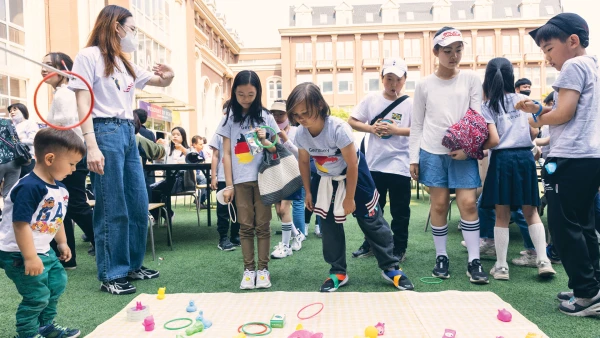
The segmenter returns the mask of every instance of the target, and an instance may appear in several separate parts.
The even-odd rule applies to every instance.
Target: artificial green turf
[[[470,284],[465,274],[467,256],[466,249],[459,244],[463,237],[457,229],[459,214],[454,206],[449,228],[448,252],[451,260],[452,278],[438,285],[427,285],[418,281],[419,277],[429,276],[435,262],[434,246],[430,231],[423,232],[428,210],[428,200],[416,200],[413,195],[408,254],[403,269],[413,281],[418,292],[451,290],[470,291],[492,291],[509,303],[551,337],[600,337],[600,319],[570,317],[559,313],[555,296],[559,291],[567,290],[567,278],[562,266],[555,266],[557,277],[550,281],[539,281],[536,276],[537,269],[510,266],[511,280],[507,282],[493,281],[484,286]],[[159,269],[162,276],[158,279],[134,283],[140,293],[156,293],[158,287],[167,286],[167,293],[240,292],[239,285],[243,271],[241,251],[223,252],[217,249],[216,217],[213,210],[213,227],[206,227],[206,211],[201,212],[201,227],[197,226],[195,212],[180,204],[176,211],[174,230],[174,251],[170,251],[166,245],[166,228],[155,228],[157,257],[164,259],[152,261],[149,245],[145,265],[150,268]],[[77,228],[78,269],[68,272],[69,280],[67,290],[60,300],[57,322],[63,325],[80,328],[86,334],[121,310],[135,295],[113,296],[99,291],[99,283],[96,279],[96,267],[92,257],[86,254],[88,244],[79,240],[80,232]],[[313,235],[311,226],[311,232],[301,251],[283,260],[271,260],[270,267],[273,286],[269,291],[293,291],[316,292],[328,274],[328,265],[323,261],[320,240]],[[351,217],[345,226],[348,258],[348,271],[352,282],[338,292],[396,292],[381,277],[374,258],[352,259],[351,254],[362,242],[362,235],[355,220]],[[1,272],[0,282],[0,337],[9,337],[14,331],[14,314],[20,299],[13,283]],[[522,248],[522,239],[516,226],[511,225],[509,259],[516,257]],[[484,267],[488,272],[493,264],[493,260],[483,260]],[[273,231],[281,229],[274,214]],[[273,247],[280,239],[280,235],[272,235]],[[491,333],[482,336],[495,336]]]

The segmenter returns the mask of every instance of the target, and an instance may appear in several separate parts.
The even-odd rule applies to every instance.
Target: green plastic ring
[[[250,323],[243,324],[241,329],[243,333],[249,336],[264,336],[269,335],[272,331],[272,329],[270,325],[265,323],[259,322],[250,322]],[[259,333],[253,333],[245,331],[245,327],[251,325],[261,325],[267,328],[268,329],[267,332],[258,334]]]
[[[166,322],[163,327],[168,330],[178,330],[186,328],[191,325],[193,324],[193,320],[188,318],[175,318],[177,319],[173,319]],[[189,321],[189,323],[183,326],[179,327],[167,327],[168,324],[177,321]]]
[[[423,277],[419,279],[421,280],[420,281],[427,284],[439,284],[443,282],[443,280],[439,278],[435,277]]]
[[[258,146],[265,149],[269,149],[275,146],[279,140],[279,137],[277,133],[272,127],[268,126],[260,126],[259,128],[271,130],[275,135],[276,137],[275,139],[270,146],[264,146],[261,142],[257,142]],[[257,138],[258,140],[258,137]]]

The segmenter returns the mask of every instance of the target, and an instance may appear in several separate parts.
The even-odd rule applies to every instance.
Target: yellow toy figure
[[[162,287],[158,289],[157,299],[162,300],[165,298],[166,287]]]
[[[245,338],[247,337],[244,333],[240,333],[233,338]]]

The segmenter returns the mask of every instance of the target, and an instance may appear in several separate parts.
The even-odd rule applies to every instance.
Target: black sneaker
[[[230,241],[227,237],[223,237],[225,238],[220,239],[218,246],[219,249],[223,251],[230,251],[235,250],[235,247]]]
[[[563,313],[568,315],[581,317],[594,316],[600,316],[600,291],[592,298],[583,298],[573,297],[567,301],[563,301],[559,306],[559,310]]]
[[[485,284],[489,283],[489,279],[487,274],[483,269],[481,263],[479,259],[475,259],[470,263],[468,263],[468,267],[467,274],[470,278],[470,282],[474,283],[475,284]]]
[[[343,274],[332,274],[322,285],[320,289],[321,292],[334,292],[341,287],[346,285],[348,282],[348,276]],[[331,278],[335,278],[337,280],[337,284],[336,286],[336,282]],[[339,278],[344,278],[342,279]]]
[[[139,269],[128,273],[127,279],[128,278],[134,280],[141,280],[158,278],[160,276],[159,272],[155,270],[147,269],[147,268],[143,266]]]
[[[574,298],[574,293],[571,291],[567,291],[569,292],[561,292],[557,294],[557,299],[561,301],[569,301],[573,296]]]
[[[82,233],[81,238],[83,241],[84,242],[90,242],[90,240],[84,233],[83,235]]]
[[[393,254],[399,261],[399,263],[403,263],[406,259],[406,252],[404,251],[400,251],[394,250]]]
[[[81,332],[77,329],[73,329],[61,326],[56,324],[57,323],[53,323],[43,328],[44,329],[40,328],[38,333],[42,336],[46,338],[75,338],[80,336]]]
[[[136,287],[130,283],[124,278],[120,278],[115,280],[102,283],[100,289],[102,291],[118,295],[127,294],[131,294],[136,292]]]
[[[382,271],[382,275],[385,280],[393,284],[397,288],[404,291],[407,290],[414,290],[414,286],[405,273],[401,269],[397,268],[396,270],[388,271]]]
[[[230,241],[233,245],[238,247],[241,246],[240,237],[238,236],[240,235],[231,237]]]
[[[353,257],[356,258],[362,258],[366,257],[373,256],[373,254],[370,248],[367,249],[363,244],[358,250],[352,253]]]
[[[436,264],[432,272],[432,276],[435,277],[439,278],[446,279],[450,278],[449,271],[449,260],[447,256],[446,256],[441,255],[436,258]]]
[[[91,245],[87,252],[89,256],[95,257],[96,252],[95,251],[95,246],[93,245]]]

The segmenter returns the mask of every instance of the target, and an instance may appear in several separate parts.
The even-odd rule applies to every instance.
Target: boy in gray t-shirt
[[[532,127],[550,126],[550,151],[544,166],[543,177],[545,192],[548,204],[548,224],[553,240],[569,278],[569,286],[574,292],[561,292],[557,297],[564,301],[558,306],[561,312],[574,316],[595,316],[600,314],[600,272],[599,259],[600,255],[594,223],[593,201],[600,185],[600,135],[597,131],[600,124],[600,109],[598,101],[600,94],[600,85],[597,58],[585,54],[589,42],[589,28],[584,19],[574,13],[562,13],[550,19],[544,26],[529,33],[542,49],[549,63],[561,72],[553,86],[556,92],[554,110],[528,100],[520,101],[516,107],[534,114],[530,122]]]

